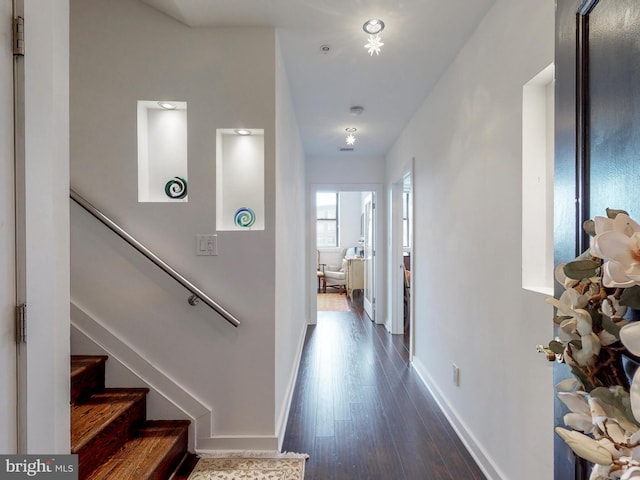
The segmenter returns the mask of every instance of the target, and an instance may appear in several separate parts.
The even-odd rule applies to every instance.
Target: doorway
[[[413,354],[413,336],[414,324],[412,290],[413,280],[412,276],[414,263],[413,238],[413,196],[412,175],[410,171],[404,174],[398,181],[392,184],[391,193],[392,204],[391,209],[391,250],[392,259],[390,263],[392,274],[391,278],[392,286],[391,290],[393,299],[393,317],[390,330],[392,334],[404,335],[404,345],[412,356]]]
[[[309,193],[309,223],[308,248],[309,270],[309,323],[313,324],[317,322],[318,313],[334,305],[362,310],[366,306],[366,316],[372,321],[377,321],[376,317],[379,268],[375,248],[379,234],[375,201],[382,186],[376,185],[311,185]]]

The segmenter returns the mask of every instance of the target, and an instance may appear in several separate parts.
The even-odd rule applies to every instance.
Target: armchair
[[[328,265],[325,267],[324,276],[323,293],[326,293],[326,286],[333,287],[337,287],[340,294],[346,291],[347,279],[347,261],[343,260],[341,266],[335,265]],[[337,268],[337,270],[333,269]]]
[[[327,286],[338,288],[340,294],[346,291],[347,279],[347,262],[344,257],[344,249],[338,248],[324,248],[318,250],[318,271],[323,273],[320,277],[322,281],[322,290],[325,294]]]

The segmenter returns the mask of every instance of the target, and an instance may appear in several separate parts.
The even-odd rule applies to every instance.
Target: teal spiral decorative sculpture
[[[187,180],[177,176],[167,182],[165,186],[165,193],[169,198],[176,199],[182,199],[186,197],[187,193]]]
[[[249,228],[254,225],[256,218],[255,214],[253,210],[247,207],[240,207],[235,213],[234,217],[234,221],[235,225],[245,228]]]

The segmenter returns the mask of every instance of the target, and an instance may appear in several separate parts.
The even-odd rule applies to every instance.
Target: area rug
[[[230,452],[212,455],[202,454],[188,480],[303,480],[304,476],[305,462],[309,455],[293,453],[236,453]]]
[[[349,307],[347,302],[347,298],[345,294],[331,293],[321,293],[317,295],[317,311],[349,311]]]

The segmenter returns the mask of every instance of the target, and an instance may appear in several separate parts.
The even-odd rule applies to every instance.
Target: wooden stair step
[[[199,458],[196,454],[187,451],[187,452],[175,475],[172,478],[172,480],[187,480],[193,471],[199,460]]]
[[[157,420],[148,422],[138,430],[136,436],[130,439],[106,461],[96,469],[86,478],[92,480],[120,480],[125,479],[148,480],[167,480],[185,458],[188,442],[188,430],[190,422],[186,420]]]
[[[80,475],[82,479],[91,472],[133,435],[138,427],[144,423],[146,416],[146,396],[149,390],[145,388],[112,388],[94,394],[84,401],[71,407],[71,453],[78,454]]]
[[[70,363],[71,391],[70,402],[73,405],[92,395],[93,393],[104,390],[105,386],[105,364],[108,357],[102,356],[72,355]]]

